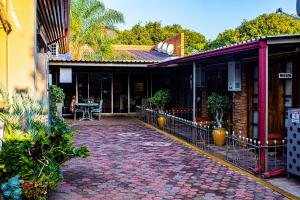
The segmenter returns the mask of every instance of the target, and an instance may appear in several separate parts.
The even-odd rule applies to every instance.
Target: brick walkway
[[[233,170],[203,155],[132,119],[124,118],[105,118],[100,121],[86,122],[78,122],[71,124],[74,128],[80,131],[76,137],[76,144],[84,144],[88,146],[91,152],[91,156],[86,159],[73,159],[64,166],[63,172],[65,179],[56,192],[50,194],[50,200],[70,199],[68,200],[85,199],[170,199],[284,199],[284,197],[252,179]]]

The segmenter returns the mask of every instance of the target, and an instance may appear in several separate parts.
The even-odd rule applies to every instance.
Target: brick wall
[[[206,91],[202,91],[202,95],[201,108],[201,117],[204,117],[205,118],[209,116],[208,106],[207,101],[207,93]]]
[[[248,114],[248,107],[247,102],[248,94],[247,87],[247,77],[244,68],[244,64],[242,67],[242,91],[240,92],[233,93],[233,106],[232,110],[233,110],[232,120],[233,126],[233,130],[237,133],[240,131],[242,131],[242,135],[246,137],[247,135],[247,128],[248,120],[247,122]]]

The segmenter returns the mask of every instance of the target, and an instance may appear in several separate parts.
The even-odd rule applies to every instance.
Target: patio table
[[[93,120],[92,116],[90,112],[90,108],[96,107],[100,105],[96,103],[77,103],[76,106],[81,107],[82,107],[84,111],[83,113],[83,117],[79,119],[82,120]]]

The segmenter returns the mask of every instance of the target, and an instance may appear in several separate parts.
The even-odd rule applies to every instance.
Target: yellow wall
[[[0,0],[5,4],[7,13],[12,26],[12,31],[7,37],[3,30],[0,30],[0,80],[8,89],[11,94],[15,90],[28,90],[28,92],[34,92],[34,71],[35,67],[34,56],[34,46],[35,24],[35,6],[34,0]]]

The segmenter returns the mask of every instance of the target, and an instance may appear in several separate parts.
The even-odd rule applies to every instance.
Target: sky
[[[107,8],[115,9],[122,12],[125,17],[125,24],[117,26],[120,30],[129,29],[134,25],[140,22],[144,24],[149,21],[160,21],[163,25],[174,24],[180,24],[183,28],[187,28],[201,33],[208,39],[215,39],[217,35],[227,29],[235,28],[240,25],[243,19],[250,20],[261,14],[275,12],[277,8],[283,8],[283,11],[289,13],[296,13],[296,0],[101,0]]]

